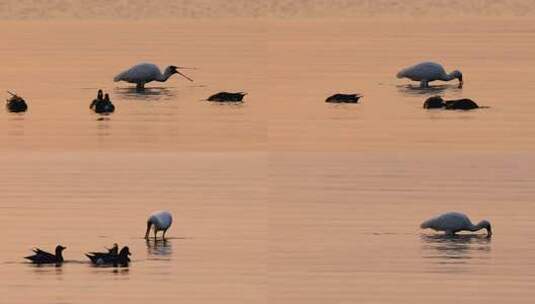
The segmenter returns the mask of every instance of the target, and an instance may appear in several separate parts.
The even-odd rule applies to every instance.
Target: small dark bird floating
[[[90,109],[94,110],[95,113],[104,114],[114,113],[115,107],[111,101],[108,94],[103,94],[103,90],[99,90],[97,94],[96,100],[95,98],[90,105]]]
[[[469,110],[479,108],[479,106],[473,100],[469,99],[460,99],[456,100],[449,100],[445,101],[445,108],[449,110],[453,109],[454,110]]]
[[[33,262],[31,263],[40,264],[52,264],[50,263],[58,264],[62,263],[64,260],[62,254],[63,250],[67,248],[60,245],[58,245],[55,250],[55,255],[42,250],[38,248],[33,249],[33,250],[35,254],[34,255],[25,257],[25,258]]]
[[[244,92],[231,93],[229,92],[220,92],[211,96],[207,99],[208,101],[223,102],[242,102],[244,96],[248,94]]]
[[[430,97],[424,102],[423,107],[423,108],[430,109],[444,108],[445,106],[445,104],[443,98],[439,96],[432,96],[434,97]]]
[[[113,248],[109,249],[108,253],[99,252],[95,252],[87,253],[86,256],[90,259],[93,264],[98,265],[103,265],[124,266],[128,266],[128,263],[131,261],[129,257],[131,254],[129,250],[129,247],[125,246],[120,251],[117,255],[116,251],[112,253]]]
[[[480,108],[473,100],[469,99],[448,100],[444,100],[441,96],[434,96],[429,98],[424,102],[423,107],[427,109],[436,109],[441,108],[449,110],[469,110],[473,109]]]
[[[325,102],[330,103],[358,103],[358,100],[363,96],[359,94],[334,94],[326,99]]]
[[[17,113],[26,111],[28,107],[24,99],[21,97],[11,92],[7,91],[11,96],[11,98],[7,99],[7,101],[6,106],[9,112]]]

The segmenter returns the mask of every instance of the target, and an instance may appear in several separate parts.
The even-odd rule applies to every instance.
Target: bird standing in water
[[[136,88],[141,91],[144,90],[144,86],[148,83],[153,81],[164,82],[168,80],[173,74],[178,74],[192,82],[193,80],[179,71],[179,69],[189,69],[189,68],[173,66],[174,65],[169,66],[165,69],[163,73],[160,70],[155,64],[149,63],[141,63],[130,68],[120,73],[114,77],[114,82],[123,81],[136,84]]]
[[[165,234],[167,230],[168,230],[172,223],[172,216],[170,212],[166,211],[156,211],[150,215],[147,221],[147,228],[145,236],[145,239],[148,239],[151,228],[154,230],[154,238],[156,239],[158,231],[163,231],[162,239],[165,239]]]
[[[397,78],[406,78],[410,79],[414,81],[420,81],[420,86],[424,88],[429,87],[429,82],[436,81],[436,80],[449,81],[455,79],[459,79],[459,88],[462,88],[463,84],[463,76],[460,71],[456,70],[448,74],[445,70],[440,64],[432,62],[423,62],[413,66],[403,69],[397,74]]]
[[[453,235],[458,232],[463,231],[470,231],[474,232],[482,229],[486,229],[488,236],[492,236],[492,231],[490,222],[486,220],[481,220],[478,224],[474,225],[466,215],[462,213],[456,212],[449,212],[437,216],[426,221],[419,226],[423,229],[429,228],[438,231],[444,231],[448,235]]]

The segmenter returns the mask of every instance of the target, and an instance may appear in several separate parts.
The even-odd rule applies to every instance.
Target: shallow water
[[[149,21],[0,21],[4,45],[0,50],[0,87],[17,91],[29,101],[30,110],[21,116],[0,111],[0,168],[0,230],[4,232],[4,245],[0,253],[0,294],[2,303],[141,303],[170,300],[191,303],[417,303],[530,302],[534,295],[532,234],[535,191],[534,148],[535,124],[530,110],[534,88],[535,24],[531,20],[460,18],[445,27],[443,22],[424,20],[189,20],[169,22]],[[136,94],[128,85],[111,82],[116,72],[142,60],[200,68],[186,72],[195,80],[194,84],[175,76],[165,84],[155,84],[144,94]],[[494,237],[462,236],[451,239],[418,230],[419,223],[428,217],[447,210],[465,211],[476,221],[486,217],[493,223]],[[447,69],[461,68],[465,76],[465,87],[459,90],[455,84],[442,84],[425,91],[393,77],[400,68],[426,58],[444,62]],[[91,268],[82,253],[110,246],[115,242],[131,247],[133,262],[129,268]],[[155,209],[170,209],[176,218],[166,243],[142,240],[146,216]],[[423,100],[434,93],[451,98],[469,97],[490,108],[467,112],[422,110]],[[35,246],[51,250],[59,242],[67,247],[63,267],[34,267],[22,259]],[[98,87],[110,92],[118,112],[104,118],[90,113],[88,107]],[[203,99],[220,90],[248,92],[245,104],[211,104]],[[331,93],[356,91],[365,95],[358,105],[331,105],[323,102]]]

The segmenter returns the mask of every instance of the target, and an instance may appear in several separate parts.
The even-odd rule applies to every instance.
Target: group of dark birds
[[[112,248],[106,250],[108,252],[90,252],[85,254],[94,265],[104,266],[107,265],[127,267],[130,260],[129,256],[131,255],[129,247],[125,246],[119,251],[118,243],[115,243]],[[162,210],[157,210],[149,215],[146,222],[147,228],[144,238],[148,241],[151,228],[154,232],[154,240],[157,241],[157,234],[159,231],[163,231],[162,240],[165,241],[165,234],[172,224],[173,220],[172,214],[168,211]],[[36,264],[62,264],[64,261],[62,252],[67,248],[61,245],[58,245],[55,250],[55,254],[50,253],[37,248],[33,249],[34,255],[25,257],[25,258]]]
[[[427,109],[465,110],[480,108],[473,100],[469,99],[445,100],[439,96],[434,96],[429,98],[424,102],[423,107]],[[115,107],[110,98],[108,93],[104,94],[102,90],[98,90],[97,97],[90,103],[90,109],[99,114],[109,114],[115,112]],[[244,92],[230,93],[232,92],[220,92],[211,96],[206,100],[216,102],[243,102],[243,97],[248,94]],[[15,94],[8,91],[12,96],[8,99],[6,104],[8,111],[16,113],[20,112],[24,112],[29,108],[23,98]],[[331,103],[358,103],[362,95],[358,94],[342,94],[338,93],[328,97],[324,102]]]
[[[111,101],[109,97],[109,94],[107,93],[103,95],[103,91],[99,88],[96,99],[93,100],[89,108],[93,110],[96,113],[103,114],[108,113],[112,113],[115,111],[115,107]]]
[[[423,104],[423,108],[430,109],[435,109],[458,110],[469,110],[473,109],[480,108],[473,100],[469,99],[444,100],[441,96],[434,96],[427,99]]]
[[[115,243],[113,247],[109,248],[107,252],[90,252],[85,254],[94,265],[104,266],[108,265],[118,267],[116,266],[127,267],[131,259],[129,257],[131,254],[127,246],[123,247],[120,251],[117,243]],[[67,248],[59,244],[55,249],[55,254],[47,252],[38,248],[33,249],[34,255],[25,257],[25,258],[36,264],[62,264],[64,260],[62,252]]]

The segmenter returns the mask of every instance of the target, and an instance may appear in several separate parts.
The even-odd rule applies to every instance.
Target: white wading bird
[[[145,84],[154,81],[164,82],[174,74],[178,74],[191,81],[193,81],[192,79],[178,71],[178,69],[189,69],[184,67],[168,66],[162,74],[159,68],[155,64],[147,63],[141,63],[130,68],[120,73],[113,78],[115,82],[121,81],[125,81],[131,83],[135,83],[138,90],[143,90]]]
[[[469,218],[464,214],[456,212],[448,212],[435,217],[424,222],[419,226],[423,229],[429,228],[433,229],[437,231],[444,231],[448,235],[453,235],[460,231],[477,231],[481,229],[486,229],[488,236],[492,235],[491,225],[489,221],[483,220],[476,225],[472,224]]]
[[[432,62],[423,62],[407,68],[403,69],[397,74],[397,78],[408,78],[414,81],[420,81],[420,87],[428,87],[430,82],[438,80],[449,81],[455,79],[459,79],[459,88],[462,88],[463,84],[463,76],[461,72],[457,70],[447,74],[444,68],[440,64]]]
[[[165,234],[167,230],[168,230],[172,223],[172,216],[170,212],[164,211],[156,211],[150,215],[147,221],[147,228],[145,236],[145,239],[148,239],[151,228],[153,225],[154,235],[155,240],[158,231],[163,231],[162,239],[165,239]]]

